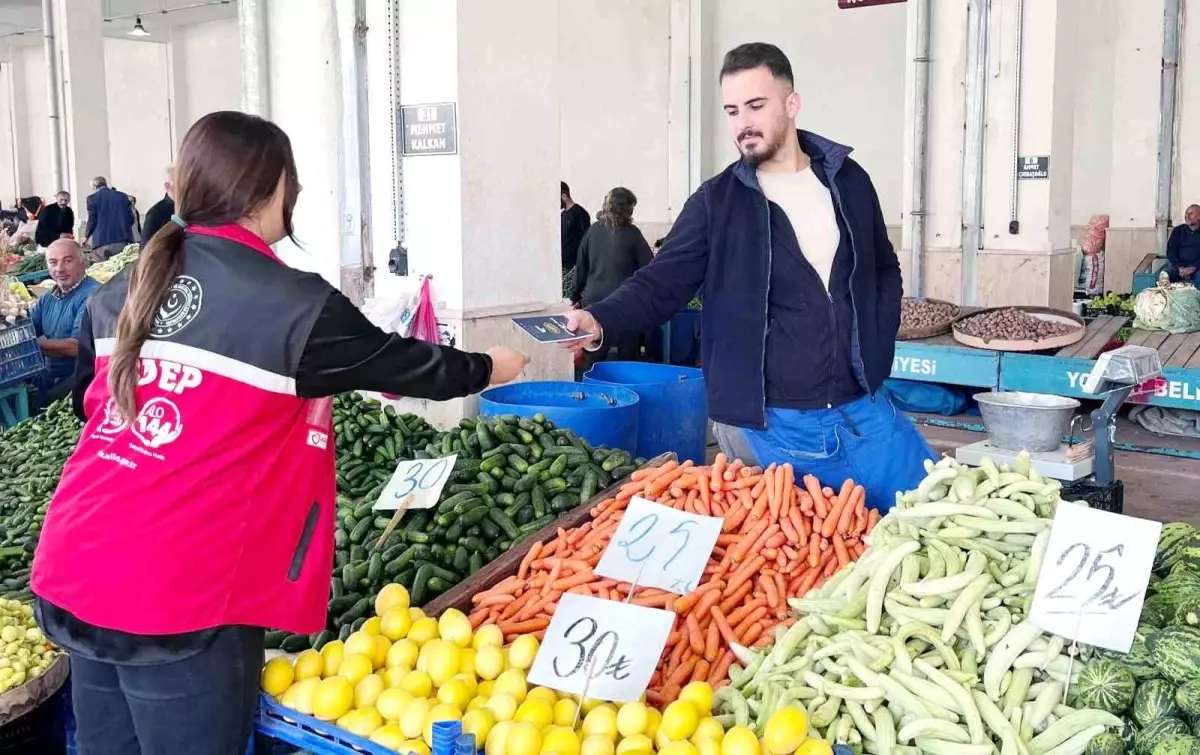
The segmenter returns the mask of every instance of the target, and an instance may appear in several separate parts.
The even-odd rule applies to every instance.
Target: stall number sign
[[[423,104],[422,105],[402,106],[400,122],[402,151],[403,156],[436,155],[451,155],[457,153],[456,103]]]
[[[1062,502],[1058,507],[1036,587],[1029,620],[1042,630],[1084,643],[1128,653],[1134,639],[1161,530],[1161,523],[1121,515]]]
[[[560,599],[528,676],[530,684],[544,686],[569,694],[582,695],[586,689],[586,698],[618,702],[637,700],[644,692],[658,663],[675,618],[674,612],[566,593]]]
[[[435,506],[447,481],[454,469],[456,453],[439,459],[403,461],[397,467],[384,490],[373,507],[374,510],[395,510],[406,497],[412,495],[412,500],[407,509],[427,509]]]
[[[723,524],[723,518],[696,515],[635,497],[631,501],[595,570],[598,575],[643,586],[654,587],[679,594],[686,594],[697,587]]]
[[[1023,156],[1018,158],[1017,170],[1018,174],[1018,179],[1025,180],[1031,180],[1048,179],[1049,160],[1049,156]]]

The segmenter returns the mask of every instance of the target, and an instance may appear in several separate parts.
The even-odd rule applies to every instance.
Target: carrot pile
[[[797,486],[792,466],[749,467],[720,455],[710,468],[675,462],[637,471],[616,496],[593,507],[591,520],[571,530],[559,529],[555,539],[533,545],[520,564],[517,573],[473,597],[472,625],[497,624],[508,642],[518,634],[535,633],[541,640],[560,596],[567,592],[615,600],[625,600],[631,586],[593,573],[631,498],[637,496],[697,514],[723,517],[724,525],[698,588],[683,596],[652,588],[636,588],[632,603],[671,610],[679,615],[647,693],[648,701],[662,706],[674,700],[683,685],[701,679],[717,687],[723,685],[734,658],[730,643],[757,647],[772,642],[775,627],[791,625],[786,599],[803,595],[863,553],[863,538],[879,519],[879,512],[866,509],[864,488],[847,479],[837,491],[821,485],[814,476],[805,476]]]

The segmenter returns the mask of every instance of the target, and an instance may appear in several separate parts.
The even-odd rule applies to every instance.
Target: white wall
[[[13,55],[20,58],[17,72],[21,79],[20,86],[24,95],[24,107],[18,109],[17,118],[23,118],[24,149],[17,159],[29,167],[22,172],[22,183],[19,189],[23,196],[50,196],[62,187],[54,186],[49,154],[50,138],[46,94],[46,67],[42,48],[38,46],[13,49]]]
[[[1120,0],[1089,0],[1088,12],[1078,14],[1077,38],[1075,66],[1075,95],[1072,199],[1071,220],[1072,225],[1085,225],[1094,214],[1109,213],[1113,165],[1114,79],[1114,45],[1118,36],[1117,9]]]
[[[177,112],[180,133],[185,132],[190,125],[207,113],[224,110],[241,110],[241,59],[238,20],[234,18],[180,27],[179,38],[183,54],[176,57],[177,65],[182,64],[186,85],[180,94]]]
[[[716,72],[726,51],[744,42],[761,41],[777,44],[790,59],[802,105],[797,125],[855,148],[853,156],[870,173],[879,195],[887,224],[901,223],[905,78],[906,8],[905,3],[842,11],[833,0],[756,0],[711,0],[716,5],[710,49]],[[706,155],[702,165],[709,176],[736,159],[738,154],[725,126],[716,76],[705,85],[713,87],[715,107],[705,112]]]
[[[163,168],[173,160],[168,111],[168,74],[166,44],[106,38],[104,42],[109,130],[109,150],[111,166],[110,185],[138,199],[138,208],[143,215],[162,196]]]
[[[559,30],[559,60],[561,67],[561,97],[562,179],[570,184],[573,196],[594,218],[607,191],[616,186],[626,186],[639,198],[634,219],[640,224],[669,222],[667,159],[668,140],[670,0],[572,0],[560,3]]]
[[[0,205],[7,207],[18,194],[17,166],[12,125],[12,93],[10,85],[11,64],[0,61]]]

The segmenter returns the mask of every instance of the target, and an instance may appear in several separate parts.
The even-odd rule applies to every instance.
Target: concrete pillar
[[[72,192],[81,221],[86,213],[85,197],[91,193],[90,182],[96,176],[109,176],[111,172],[102,8],[103,0],[55,0],[56,39],[61,57],[60,72],[62,78],[65,145],[66,188]]]
[[[186,133],[191,124],[191,120],[186,103],[187,78],[185,30],[178,26],[168,27],[166,48],[167,58],[167,68],[169,128],[171,139],[171,155],[173,160]]]
[[[7,204],[17,195],[17,152],[15,148],[13,128],[14,117],[11,81],[11,63],[0,58],[0,202]]]
[[[25,75],[21,50],[10,47],[7,52],[9,59],[0,64],[0,71],[7,97],[7,106],[2,112],[8,137],[4,143],[8,145],[6,160],[11,166],[11,182],[6,193],[0,194],[0,200],[7,205],[30,188],[30,158],[28,134],[29,128],[27,117]]]

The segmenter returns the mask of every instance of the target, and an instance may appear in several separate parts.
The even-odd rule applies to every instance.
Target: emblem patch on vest
[[[154,319],[149,336],[156,338],[167,338],[179,333],[197,317],[201,311],[203,294],[201,285],[195,278],[188,276],[180,276],[172,284],[162,306]]]

